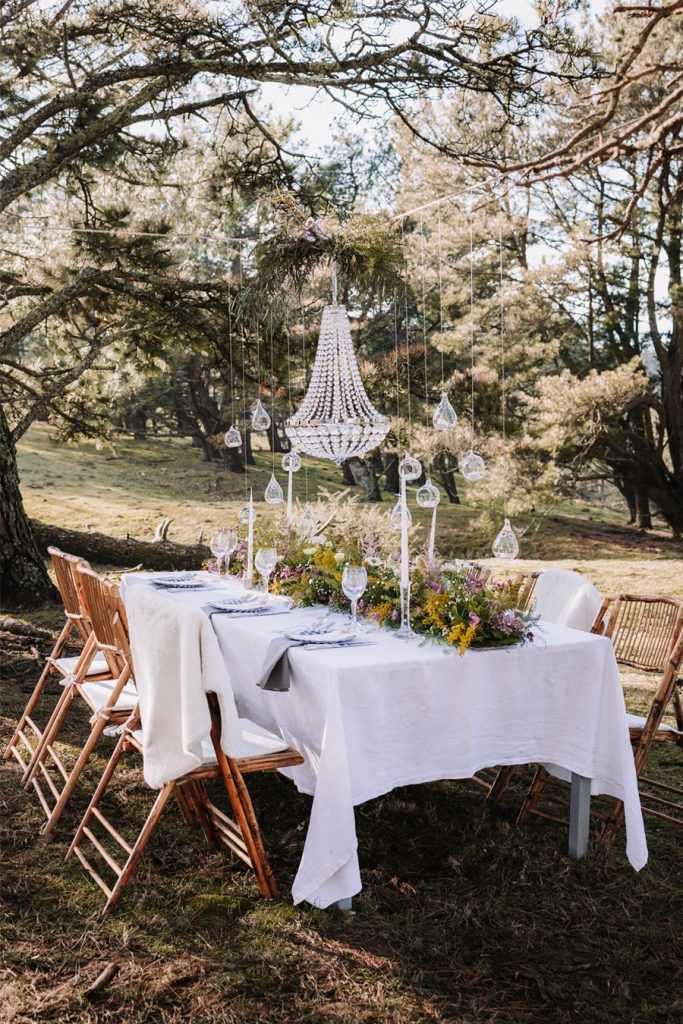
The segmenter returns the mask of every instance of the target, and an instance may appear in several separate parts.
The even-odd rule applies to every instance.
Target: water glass
[[[357,603],[359,599],[365,591],[368,581],[367,572],[364,566],[355,566],[347,565],[344,569],[342,577],[342,588],[345,595],[351,602],[352,614],[352,622],[355,627],[357,624]]]
[[[255,567],[263,577],[264,583],[264,592],[268,594],[269,578],[277,562],[278,556],[275,548],[261,548],[256,552],[255,563]]]

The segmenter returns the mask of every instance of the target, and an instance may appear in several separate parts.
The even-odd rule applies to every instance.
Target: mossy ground
[[[647,818],[650,863],[637,875],[626,862],[622,835],[609,855],[593,840],[589,857],[578,864],[567,860],[565,830],[545,822],[517,828],[514,820],[531,772],[520,769],[498,808],[486,808],[479,788],[469,782],[446,782],[400,789],[356,809],[364,887],[353,915],[290,905],[289,888],[301,853],[311,802],[281,777],[251,778],[250,788],[285,899],[265,904],[242,865],[208,849],[171,805],[114,917],[101,920],[101,895],[74,860],[64,861],[68,841],[114,741],[102,742],[52,843],[38,838],[41,816],[36,797],[21,790],[15,763],[0,762],[0,947],[0,1021],[13,1024],[97,1022],[229,1024],[415,1024],[673,1024],[683,1013],[677,977],[680,971],[681,871],[680,831]],[[41,427],[23,444],[22,473],[31,513],[47,521],[143,536],[163,514],[175,514],[175,540],[195,539],[199,526],[209,529],[240,497],[198,496],[198,479],[214,475],[193,450],[171,449],[165,471],[149,462],[159,443],[131,449],[108,463],[106,453],[56,447]],[[643,538],[612,523],[567,515],[537,530],[538,546],[527,552],[534,559],[556,557],[586,572],[602,590],[683,593],[683,576],[675,548],[662,537]],[[6,648],[0,696],[0,738],[5,742],[32,686],[48,640]],[[133,760],[112,789],[111,819],[122,828],[145,815],[151,799]],[[633,673],[625,676],[627,703],[636,711],[651,700],[653,680]],[[683,753],[669,746],[654,755],[650,773],[662,779],[681,773]],[[87,733],[86,716],[74,713],[61,748],[67,757]],[[89,999],[85,990],[110,961],[120,970],[106,991]],[[454,536],[468,537],[465,525],[474,510],[452,509]],[[59,617],[49,610],[31,616],[32,621],[54,631]]]

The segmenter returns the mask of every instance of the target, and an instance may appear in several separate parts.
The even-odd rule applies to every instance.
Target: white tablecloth
[[[312,621],[320,609],[298,609],[287,615],[252,617],[215,616],[213,620],[240,714],[280,734],[305,757],[305,764],[285,771],[300,791],[314,796],[302,860],[292,888],[295,904],[305,900],[321,908],[356,894],[361,888],[353,806],[404,785],[444,779],[465,779],[485,766],[545,762],[592,779],[592,791],[624,800],[628,859],[637,871],[647,862],[647,849],[621,683],[610,640],[557,625],[539,625],[534,643],[505,650],[469,651],[463,656],[443,653],[441,646],[398,640],[386,631],[374,630],[366,636],[377,644],[346,649],[290,650],[291,686],[289,692],[268,692],[255,686],[272,634]],[[175,595],[179,601],[203,605],[210,595],[204,590]]]

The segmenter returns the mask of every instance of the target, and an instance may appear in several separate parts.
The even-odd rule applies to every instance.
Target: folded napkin
[[[211,621],[214,615],[226,615],[230,617],[261,615],[271,615],[287,613],[291,610],[289,607],[274,605],[257,606],[243,607],[239,606],[231,607],[218,607],[210,603],[201,608]]]
[[[289,648],[303,646],[304,640],[294,640],[286,636],[277,635],[271,640],[265,657],[260,676],[257,682],[258,686],[265,690],[284,692],[288,691],[290,687],[290,668],[288,654]]]

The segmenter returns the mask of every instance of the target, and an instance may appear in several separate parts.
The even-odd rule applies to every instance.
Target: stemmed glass
[[[236,530],[230,529],[225,531],[226,535],[225,546],[225,572],[228,573],[229,569],[230,559],[238,544],[238,538]]]
[[[357,604],[358,600],[364,593],[368,583],[367,572],[364,566],[356,566],[348,565],[343,569],[342,580],[342,588],[345,595],[351,602],[352,614],[352,623],[355,628],[357,625]]]
[[[277,562],[278,556],[275,548],[261,548],[256,552],[255,563],[255,567],[263,577],[264,583],[264,591],[267,595],[269,586],[269,578]]]
[[[210,549],[217,562],[217,574],[220,579],[223,558],[228,552],[228,538],[226,528],[220,528],[210,539]]]

